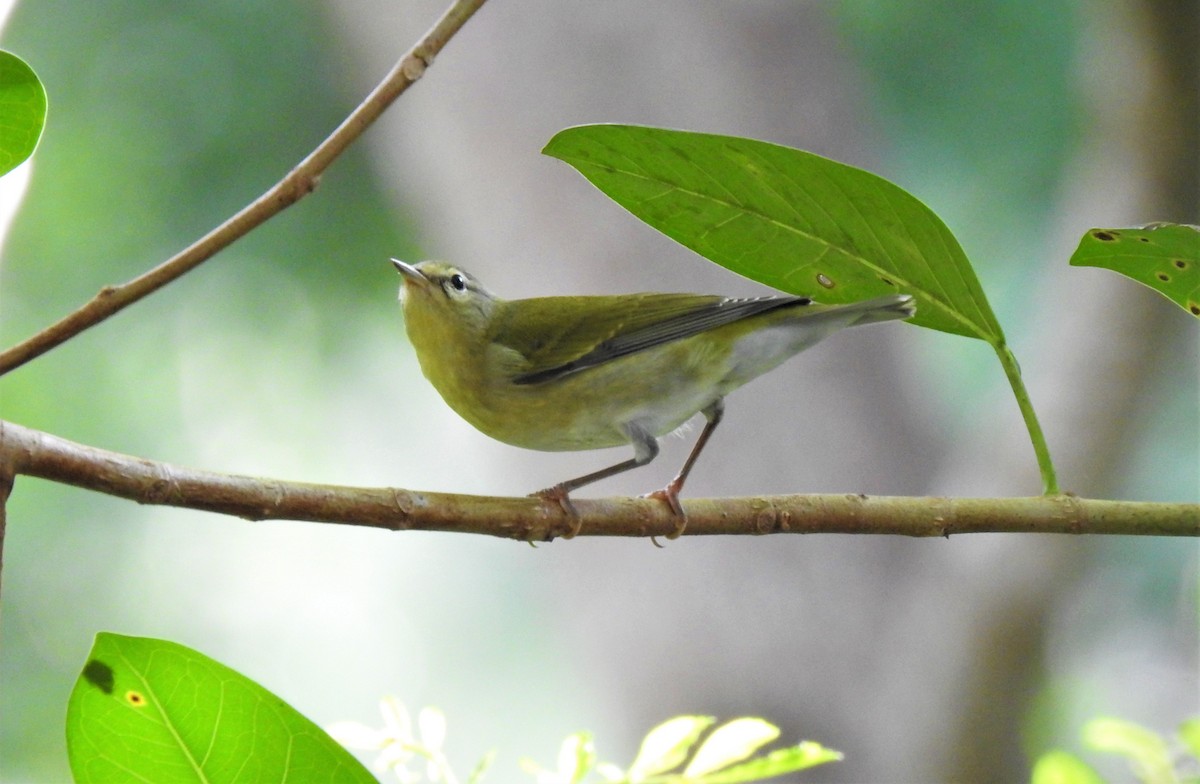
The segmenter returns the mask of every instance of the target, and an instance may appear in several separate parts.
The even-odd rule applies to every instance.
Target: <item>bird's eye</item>
[[[455,290],[461,292],[467,290],[467,283],[465,277],[460,274],[456,273],[450,276],[449,281],[450,286]]]

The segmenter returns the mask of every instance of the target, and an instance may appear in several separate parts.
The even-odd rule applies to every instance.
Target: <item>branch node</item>
[[[411,493],[395,488],[391,488],[393,503],[400,516],[391,527],[394,530],[408,530],[411,526],[411,521],[413,509],[416,504]]]
[[[280,183],[275,197],[275,201],[281,209],[292,205],[311,193],[316,189],[320,181],[320,173],[313,174],[307,171],[302,167],[298,167],[290,172]]]
[[[1088,517],[1087,510],[1074,493],[1062,493],[1049,496],[1061,508],[1063,517],[1068,522],[1068,529],[1071,534],[1080,534],[1088,531]]]
[[[773,504],[767,502],[765,506],[754,514],[753,525],[754,533],[762,535],[772,533],[777,529],[778,523],[778,514]]]
[[[401,67],[401,71],[404,77],[411,83],[419,80],[424,73],[428,65],[432,63],[432,56],[421,56],[414,52],[404,58]]]
[[[270,505],[264,505],[262,509],[262,519],[268,519],[276,517],[279,509],[283,506],[287,496],[287,490],[282,482],[276,481],[271,484],[273,491],[273,497]]]
[[[142,497],[138,499],[139,503],[145,505],[167,505],[181,496],[178,485],[171,465],[163,463],[152,464],[152,468],[157,475],[145,486]]]

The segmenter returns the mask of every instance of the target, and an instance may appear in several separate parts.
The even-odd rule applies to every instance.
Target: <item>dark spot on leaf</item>
[[[1187,269],[1188,264],[1185,260],[1181,259],[1177,259],[1173,261],[1175,267],[1182,270]]]
[[[832,289],[836,285],[832,279],[831,279],[823,273],[817,273],[816,280],[818,284],[827,289]]]
[[[140,708],[145,706],[147,702],[145,697],[141,692],[134,690],[130,690],[125,693],[125,699],[131,706]]]
[[[1137,238],[1139,241],[1145,243],[1149,243],[1150,241],[1148,237],[1142,237]]]
[[[886,285],[890,286],[894,286],[896,285],[893,281],[886,277],[880,275],[880,280]]]
[[[114,681],[114,674],[112,668],[108,665],[98,660],[92,659],[85,666],[82,673],[85,679],[94,685],[106,694],[111,694],[113,689]]]
[[[1118,236],[1116,232],[1112,232],[1100,230],[1092,231],[1092,236],[1096,239],[1105,242],[1110,242],[1116,240]]]
[[[1161,281],[1165,283],[1170,281],[1170,276],[1164,272],[1160,272],[1156,274],[1156,278]]]
[[[1200,303],[1193,302],[1189,302],[1189,310],[1193,315],[1200,316]]]

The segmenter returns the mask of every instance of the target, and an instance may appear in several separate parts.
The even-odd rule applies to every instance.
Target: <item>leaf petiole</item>
[[[1016,358],[1001,337],[998,341],[991,343],[997,354],[1013,392],[1024,420],[1033,446],[1041,475],[1044,495],[1060,495],[1057,477],[1043,432],[1023,381],[1021,371]]]

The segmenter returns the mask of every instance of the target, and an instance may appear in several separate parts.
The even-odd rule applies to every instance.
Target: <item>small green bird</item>
[[[449,406],[481,432],[510,445],[542,451],[578,451],[632,444],[635,456],[621,463],[560,483],[532,495],[557,501],[574,522],[570,537],[578,533],[580,521],[568,496],[574,489],[651,462],[660,450],[656,439],[677,429],[696,413],[703,413],[707,422],[679,473],[665,488],[648,495],[666,500],[679,523],[669,539],[682,534],[687,520],[677,496],[697,458],[722,417],[724,396],[843,327],[907,318],[916,312],[911,295],[897,294],[845,305],[820,305],[803,296],[776,296],[742,299],[690,294],[650,293],[606,296],[560,296],[513,300],[498,299],[462,268],[431,260],[412,265],[392,259],[403,278],[400,294],[407,332],[423,372]]]

